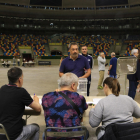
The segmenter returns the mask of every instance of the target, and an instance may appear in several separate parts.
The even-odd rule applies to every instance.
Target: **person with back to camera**
[[[30,107],[34,110],[38,112],[42,111],[41,110],[41,106],[39,103],[39,98],[35,95],[33,99],[31,97],[29,93],[23,88],[22,89],[23,81],[23,73],[21,69],[16,67],[14,67],[9,70],[8,69],[7,77],[8,75],[9,84],[5,85],[0,88],[0,123],[3,124],[7,132],[10,139],[11,140],[28,140],[26,139],[34,140],[39,140],[39,126],[36,124],[25,125],[23,122],[24,122],[22,118],[25,108],[25,106],[29,106]],[[4,140],[6,139],[5,135],[0,135],[0,140]]]
[[[103,88],[104,92],[107,97],[104,98],[99,101],[96,106],[92,106],[92,108],[89,113],[89,122],[92,128],[97,127],[96,133],[98,140],[102,140],[106,132],[105,133],[105,129],[108,125],[113,124],[122,123],[133,123],[133,117],[139,118],[140,116],[140,109],[137,104],[133,99],[126,95],[119,95],[120,91],[120,85],[117,79],[115,79],[111,77],[107,77],[104,81],[103,84]],[[102,124],[102,126],[98,127],[101,122]]]
[[[60,84],[60,89],[55,90],[57,91],[50,92],[44,95],[42,99],[42,104],[44,112],[46,127],[69,127],[80,126],[81,121],[82,121],[79,117],[78,113],[77,112],[69,102],[63,95],[64,94],[69,98],[71,99],[74,104],[78,107],[81,114],[83,114],[86,109],[88,108],[85,98],[77,93],[78,79],[78,78],[75,74],[71,73],[65,73],[60,79],[59,86]],[[68,138],[65,140],[83,140],[83,136],[82,138],[74,138],[68,139]],[[49,138],[48,136],[48,140],[57,140],[54,138]],[[43,140],[45,139],[43,135]],[[88,138],[88,133],[87,136]],[[50,129],[49,131],[51,131]],[[65,133],[65,130],[64,131]]]
[[[110,64],[108,72],[109,77],[116,78],[117,78],[116,70],[117,68],[117,58],[115,57],[115,53],[113,52],[112,51],[111,56]]]

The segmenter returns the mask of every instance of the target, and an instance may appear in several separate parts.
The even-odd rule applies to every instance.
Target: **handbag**
[[[58,93],[61,95],[72,105],[73,109],[75,109],[78,115],[80,120],[82,119],[82,115],[78,107],[68,96],[61,92]]]

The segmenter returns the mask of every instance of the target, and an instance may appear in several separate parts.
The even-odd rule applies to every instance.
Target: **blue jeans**
[[[128,96],[129,96],[134,99],[135,97],[136,91],[138,84],[138,82],[136,81],[130,81],[129,79],[129,87]]]
[[[20,66],[20,62],[18,62],[18,66]]]
[[[40,129],[38,125],[36,124],[32,124],[24,126],[23,125],[23,130],[19,136],[18,136],[16,140],[28,140],[26,139],[33,140],[39,140],[39,131]]]
[[[116,79],[117,79],[117,75],[110,75],[108,76]]]

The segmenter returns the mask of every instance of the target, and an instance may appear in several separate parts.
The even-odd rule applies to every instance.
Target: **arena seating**
[[[93,54],[95,55],[99,55],[99,51],[100,53],[101,51],[105,53],[105,55],[108,55],[108,51],[110,47],[110,46],[115,44],[115,39],[111,39],[113,38],[110,36],[63,36],[62,39],[63,44],[66,45],[64,44],[68,45],[71,42],[76,42],[81,46],[85,44],[86,45],[89,47],[93,47]]]
[[[32,46],[32,47],[34,50],[34,54],[37,55],[42,56],[46,56],[45,51],[44,45],[48,43],[47,36],[43,36],[39,35],[38,36],[32,35],[0,35],[0,48],[3,50],[4,56],[18,56],[19,54],[19,52],[18,47],[20,46],[24,46],[24,47],[28,46]]]
[[[34,55],[37,56],[47,56],[45,52],[45,48],[43,44],[42,47],[40,43],[39,45],[33,46],[32,46],[34,51]]]
[[[19,52],[18,47],[21,46],[25,46],[23,47],[30,46],[33,48],[34,54],[36,56],[47,56],[45,50],[45,46],[43,46],[49,43],[54,43],[53,39],[48,39],[48,37],[44,35],[45,36],[37,35],[1,35],[0,38],[0,49],[1,47],[5,56],[18,56],[19,54]],[[81,46],[85,44],[86,45],[89,47],[93,47],[93,53],[95,56],[100,54],[98,53],[101,52],[101,51],[105,53],[105,55],[108,55],[108,53],[110,46],[115,44],[115,39],[113,39],[111,38],[113,37],[104,35],[105,36],[62,36],[62,38],[60,39],[56,39],[58,40],[54,42],[56,43],[61,43],[68,46],[70,42],[76,42]],[[124,55],[129,55],[129,51]]]
[[[139,49],[137,48],[140,47],[140,43],[129,43],[127,44],[128,46],[126,50],[125,55],[126,56],[130,56],[131,54],[131,50],[135,48],[135,49]]]
[[[0,35],[0,48],[3,50],[4,56],[15,56],[19,55],[19,52],[17,46],[18,43],[17,36],[9,35]]]

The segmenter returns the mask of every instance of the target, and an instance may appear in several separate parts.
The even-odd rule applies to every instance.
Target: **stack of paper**
[[[97,104],[102,98],[94,98],[93,100],[93,104]]]
[[[91,102],[87,102],[88,105],[96,104],[95,105],[103,98],[94,98],[92,103],[92,100]]]

